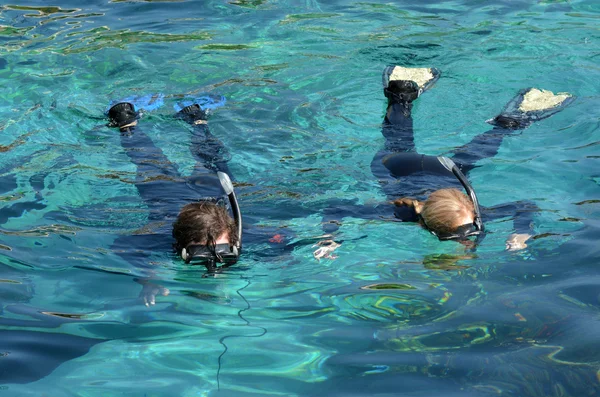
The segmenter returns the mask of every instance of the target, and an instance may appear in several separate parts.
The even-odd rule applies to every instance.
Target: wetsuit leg
[[[141,198],[149,211],[148,220],[150,224],[148,233],[128,235],[122,235],[115,240],[111,247],[118,255],[137,268],[147,268],[151,252],[169,251],[171,242],[170,233],[166,231],[175,218],[179,210],[181,200],[189,189],[180,176],[177,169],[141,128],[137,127],[134,130],[121,131],[121,144],[130,160],[137,166],[135,184]]]
[[[190,149],[191,152],[198,162],[195,167],[194,173],[202,172],[202,169],[207,169],[215,172],[220,171],[228,174],[233,179],[231,172],[227,164],[230,158],[229,152],[221,141],[210,132],[207,124],[193,125]]]
[[[386,138],[385,149],[389,152],[401,152],[414,151],[413,120],[411,116],[412,103],[391,103],[388,107],[382,127],[382,135]]]
[[[499,115],[487,121],[495,127],[486,133],[478,135],[470,142],[452,151],[455,162],[462,165],[461,170],[465,173],[476,167],[475,162],[485,158],[492,157],[496,155],[504,137],[515,132],[523,130],[535,122],[545,119],[560,111],[573,102],[574,97],[567,93],[555,94],[551,92],[532,88],[527,88],[519,91],[515,97],[510,100]]]
[[[388,104],[382,130],[383,135],[386,139],[385,149],[390,152],[401,152],[414,151],[413,122],[411,115],[413,101],[417,99],[422,92],[430,87],[438,78],[440,73],[436,68],[423,69],[409,69],[396,66],[397,67],[385,67],[383,74],[383,78],[384,94],[388,100]],[[420,85],[411,79],[416,76],[410,74],[406,75],[408,71],[413,72],[426,72],[427,76],[425,81],[421,81]],[[401,73],[392,80],[392,76],[397,72]]]
[[[174,202],[184,198],[189,194],[185,190],[185,184],[176,167],[169,161],[160,148],[156,147],[150,138],[139,127],[134,130],[121,134],[121,144],[129,158],[137,166],[135,184],[142,199],[149,209],[151,221],[162,220],[177,213],[178,209]]]
[[[493,129],[485,133],[475,136],[470,142],[451,151],[453,155],[452,158],[455,162],[460,167],[465,176],[468,172],[476,167],[475,163],[483,159],[493,157],[497,154],[500,146],[505,137],[514,133],[519,130],[510,129],[499,127],[494,127]]]
[[[210,132],[207,121],[208,117],[207,111],[203,109],[197,104],[192,104],[179,111],[176,116],[191,125],[192,129],[192,135],[190,149],[192,155],[197,161],[194,170],[192,178],[201,174],[206,174],[208,170],[215,174],[218,171],[225,172],[233,179],[227,163],[230,158],[230,154],[221,141]]]
[[[398,152],[407,152],[414,151],[414,142],[413,121],[411,115],[412,104],[408,103],[390,103],[388,107],[385,118],[382,125],[382,134],[386,140],[383,150],[380,150],[374,157],[371,163],[371,169],[374,176],[380,180],[387,178],[389,175],[389,171],[383,164],[383,158],[391,153]]]
[[[161,177],[174,178],[179,178],[179,174],[176,167],[169,161],[160,148],[156,147],[151,139],[145,134],[141,128],[138,127],[133,130],[121,133],[121,144],[127,155],[130,159],[137,167],[136,184]]]

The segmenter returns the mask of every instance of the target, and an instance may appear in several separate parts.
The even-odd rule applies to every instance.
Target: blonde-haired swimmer
[[[415,213],[419,215],[425,227],[431,230],[435,230],[438,234],[445,235],[453,234],[460,226],[473,223],[475,219],[473,202],[469,199],[467,195],[455,188],[447,188],[434,191],[425,201],[420,201],[409,198],[402,198],[394,200],[393,204],[397,206],[413,206]]]
[[[500,205],[492,209],[480,207],[476,195],[466,176],[479,160],[495,156],[504,138],[560,111],[574,100],[573,96],[567,93],[555,94],[551,92],[534,88],[523,89],[508,103],[499,115],[487,121],[494,126],[491,130],[477,136],[470,142],[452,151],[452,159],[418,154],[415,150],[411,113],[413,102],[439,78],[440,72],[433,68],[406,68],[398,66],[385,67],[383,74],[384,94],[388,101],[382,132],[386,140],[385,149],[376,154],[372,163],[372,172],[381,182],[384,190],[394,205],[396,217],[403,221],[418,222],[441,240],[465,240],[471,236],[483,236],[484,221],[509,216],[513,217],[515,233],[507,239],[507,249],[514,250],[526,247],[525,241],[530,237],[531,217],[538,207],[532,202],[519,202]],[[462,185],[466,193],[451,187]]]

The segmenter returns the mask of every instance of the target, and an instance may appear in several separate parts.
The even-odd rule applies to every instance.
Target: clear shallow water
[[[598,237],[598,167],[599,7],[594,1],[426,2],[206,1],[82,2],[22,2],[1,7],[0,26],[1,204],[0,255],[0,363],[3,395],[104,396],[298,395],[592,396],[600,393]],[[513,224],[507,220],[486,225],[491,232],[473,258],[466,258],[457,244],[439,242],[416,226],[346,217],[336,238],[345,240],[335,260],[314,261],[310,245],[267,259],[260,255],[277,226],[294,239],[322,234],[319,206],[333,198],[355,198],[365,205],[386,200],[369,168],[372,157],[384,145],[379,128],[384,110],[380,74],[386,64],[437,67],[444,73],[434,88],[418,100],[414,109],[416,148],[427,154],[441,154],[486,130],[485,120],[495,115],[519,88],[531,86],[574,93],[579,99],[566,110],[505,140],[498,154],[469,175],[482,203],[488,206],[516,200],[534,200],[543,211],[534,217],[537,239],[520,253],[504,252],[504,241]],[[167,251],[156,249],[144,267],[124,260],[111,246],[117,237],[145,230],[161,232],[159,225],[146,226],[148,216],[133,184],[136,170],[122,150],[116,132],[100,127],[109,100],[147,92],[178,94],[209,92],[225,95],[229,101],[211,117],[211,129],[231,151],[231,163],[247,222],[261,222],[265,244],[247,245],[243,262],[218,278],[207,279],[195,268],[186,268]],[[191,172],[187,129],[171,120],[173,96],[164,107],[144,118],[147,133],[185,173]],[[150,265],[155,281],[172,291],[149,310],[139,300],[140,285],[133,280],[148,275]],[[402,290],[360,289],[372,283],[398,283]],[[133,258],[140,247],[119,247]],[[290,207],[299,213],[289,221]]]

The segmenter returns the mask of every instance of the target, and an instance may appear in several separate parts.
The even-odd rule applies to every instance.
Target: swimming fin
[[[119,103],[130,103],[134,108],[135,112],[150,112],[155,110],[161,107],[164,103],[164,94],[149,94],[141,96],[134,95],[114,101],[111,101],[109,105],[109,109],[115,105]]]
[[[128,102],[118,102],[109,109],[107,113],[109,120],[108,127],[119,127],[126,126],[133,123],[139,119],[139,113],[135,109],[134,105]]]
[[[211,111],[222,106],[227,102],[224,96],[211,94],[207,94],[197,97],[186,97],[182,100],[178,102],[174,105],[174,108],[177,113],[181,112],[185,109],[193,105],[196,105],[202,110],[208,114],[210,110]]]
[[[180,118],[191,124],[205,124],[208,117],[207,111],[203,110],[198,104],[193,103],[193,104],[187,106],[177,112],[176,117]]]
[[[535,122],[549,117],[565,108],[574,101],[575,97],[569,93],[559,93],[555,94],[547,90],[542,90],[535,88],[527,88],[519,91],[516,96],[507,103],[500,115],[486,121],[489,124],[500,127],[514,130],[523,129]]]
[[[109,118],[109,127],[119,127],[123,125],[129,124],[140,118],[144,112],[149,112],[157,109],[164,104],[164,94],[146,94],[148,95],[140,96],[134,95],[118,100],[110,102],[109,107],[105,113]]]
[[[432,86],[439,78],[441,73],[437,68],[408,68],[400,66],[388,66],[383,70],[382,78],[384,93],[388,98],[388,91],[396,84],[392,84],[393,82],[404,81],[411,81],[415,83],[417,90],[415,99]]]

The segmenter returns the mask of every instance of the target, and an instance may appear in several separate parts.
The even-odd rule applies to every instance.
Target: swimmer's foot
[[[137,121],[139,117],[139,113],[135,109],[134,104],[127,102],[119,102],[111,107],[108,111],[108,116],[109,120],[108,127],[118,127],[121,132],[126,132],[132,129],[137,125]]]
[[[141,117],[143,112],[149,112],[159,108],[163,105],[164,94],[150,94],[142,96],[134,95],[120,100],[111,102],[110,107],[107,113],[109,120],[108,127],[118,127],[123,132],[132,130],[137,124],[137,120]]]
[[[190,124],[206,124],[209,115],[216,109],[223,106],[226,102],[226,100],[224,96],[212,94],[204,94],[203,96],[194,97],[186,96],[173,105],[176,112],[176,116],[183,119]]]
[[[551,116],[560,111],[573,102],[574,98],[570,93],[561,93],[555,94],[550,91],[533,88],[528,88],[520,91],[504,108],[501,114],[487,121],[488,123],[498,127],[514,130],[524,129],[533,123]]]
[[[177,113],[176,117],[180,118],[191,124],[206,124],[208,116],[207,112],[201,108],[198,104],[193,104],[183,108]]]
[[[410,103],[416,99],[426,90],[430,88],[440,76],[439,70],[434,68],[407,68],[399,66],[387,66],[384,70],[382,75],[384,94],[388,100],[388,106],[394,103],[399,103],[406,104]]]

